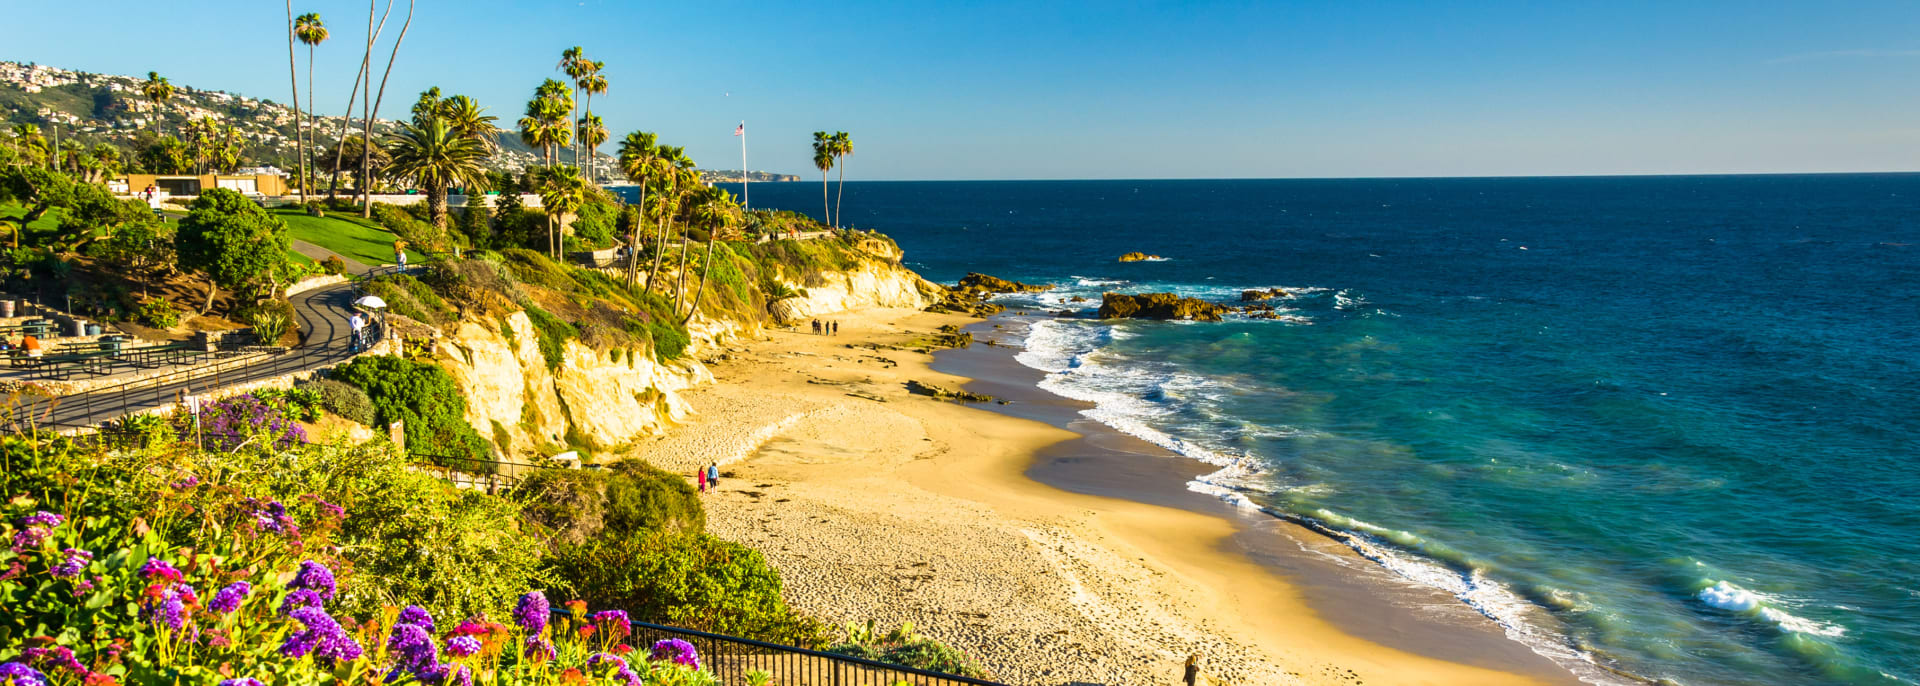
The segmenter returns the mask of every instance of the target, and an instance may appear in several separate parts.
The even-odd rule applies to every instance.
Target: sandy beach
[[[836,337],[777,330],[711,354],[717,382],[687,395],[696,414],[666,436],[637,444],[628,454],[689,475],[696,465],[719,461],[724,477],[707,499],[709,531],[761,550],[782,573],[790,603],[832,623],[876,621],[883,628],[905,622],[972,655],[995,679],[1014,684],[1176,684],[1187,655],[1203,655],[1208,684],[1573,684],[1566,672],[1499,637],[1498,628],[1465,610],[1436,620],[1362,593],[1323,593],[1325,582],[1295,583],[1287,569],[1294,563],[1337,569],[1357,559],[1345,548],[1277,524],[1222,516],[1169,494],[1166,501],[1114,498],[1093,487],[1064,490],[1030,477],[1029,471],[1071,469],[1078,452],[1107,450],[1055,424],[911,394],[908,380],[961,389],[970,379],[934,372],[932,355],[903,348],[944,325],[977,321],[896,308],[835,314],[842,330]],[[1197,469],[1155,457],[1140,469]]]

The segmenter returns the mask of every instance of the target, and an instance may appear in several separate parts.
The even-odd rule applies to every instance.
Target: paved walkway
[[[174,373],[99,390],[24,403],[21,416],[30,411],[35,425],[66,427],[96,425],[128,414],[175,403],[180,393],[197,394],[220,388],[254,382],[344,362],[355,355],[349,351],[350,331],[347,320],[355,289],[349,283],[297,294],[290,299],[300,324],[301,340],[296,347],[257,362],[224,369],[213,363],[187,368]]]

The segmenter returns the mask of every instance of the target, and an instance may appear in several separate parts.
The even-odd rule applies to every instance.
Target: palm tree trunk
[[[841,213],[841,201],[844,195],[844,157],[840,157],[836,165],[839,169],[839,177],[838,186],[835,199],[835,215],[840,221],[844,221],[844,217]],[[840,228],[837,221],[834,228]]]
[[[678,269],[678,282],[675,293],[674,312],[678,313],[683,300],[685,279],[688,271],[687,250],[690,236],[682,235]]]
[[[447,226],[447,196],[448,190],[445,185],[436,183],[433,187],[428,189],[428,199],[430,220],[437,233],[445,234]]]
[[[304,198],[308,191],[310,184],[310,177],[314,176],[311,172],[311,156],[318,143],[317,138],[310,129],[317,130],[313,110],[315,109],[313,81],[314,44],[309,44],[309,76],[307,128],[303,129],[303,134],[308,137],[308,144],[307,153],[303,154],[301,175],[302,181],[302,193]]]
[[[697,313],[705,291],[705,287],[711,267],[713,250],[714,246],[719,240],[717,235],[710,235],[703,262],[702,274],[691,306],[681,324],[683,329]]]
[[[363,207],[363,218],[371,218],[370,180],[371,176],[371,128],[373,117],[377,116],[379,106],[384,97],[384,91],[400,46],[409,28],[414,11],[416,0],[409,0],[409,11],[389,58],[377,96],[373,102],[373,107],[365,123],[363,146],[363,166],[364,176],[363,181],[368,187],[368,191],[365,195],[366,201]]]
[[[329,192],[329,198],[336,197],[340,177],[341,163],[346,143],[345,136],[349,126],[354,105],[362,90],[362,84],[370,75],[369,71],[372,48],[379,34],[383,31],[387,15],[383,14],[377,30],[373,18],[377,0],[370,0],[368,29],[369,35],[361,67],[356,74],[356,80],[353,85],[348,106],[341,122],[336,149]],[[392,5],[390,0],[388,7],[388,15]]]
[[[822,169],[822,174],[823,184],[822,188],[823,196],[823,212],[825,223],[830,227],[833,223],[833,217],[831,211],[831,207],[828,201],[828,183],[827,170]]]
[[[659,228],[656,234],[656,248],[648,278],[647,291],[652,292],[658,273],[661,268],[666,242],[666,225],[668,220],[666,208],[662,208],[658,211],[662,214],[658,224]]]
[[[639,199],[640,215],[634,226],[628,242],[629,248],[629,258],[628,279],[629,287],[637,286],[638,271],[637,270],[638,250],[640,242],[641,229],[644,224],[645,214],[646,184],[646,178],[644,174],[640,182]]]
[[[294,45],[294,20],[291,11],[291,0],[287,0],[286,7],[288,22],[288,33],[290,80],[292,91],[292,103],[295,115],[297,157],[295,166],[300,167],[304,164],[305,146],[304,134],[301,124],[301,111],[298,92],[296,55]],[[300,183],[300,200],[303,204],[306,199],[305,183]]]

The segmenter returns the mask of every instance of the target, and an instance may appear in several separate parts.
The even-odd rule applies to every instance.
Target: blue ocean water
[[[1181,323],[1039,318],[1019,359],[1049,373],[1044,388],[1097,403],[1091,417],[1223,467],[1194,488],[1359,534],[1357,545],[1409,581],[1441,587],[1508,626],[1508,633],[1598,682],[1610,676],[1592,665],[1685,684],[1890,684],[1920,680],[1920,220],[1920,175],[1486,179],[847,183],[845,223],[894,235],[923,275],[949,283],[971,270],[1062,287],[1014,304],[1090,312],[1102,291],[1170,291],[1228,302],[1244,289],[1280,287],[1282,320]],[[820,213],[819,188],[807,183],[754,185],[754,205]],[[1126,251],[1156,253],[1167,261],[1118,264]]]

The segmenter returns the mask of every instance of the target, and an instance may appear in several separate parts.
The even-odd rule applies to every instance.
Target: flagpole
[[[742,150],[742,166],[743,206],[747,212],[751,210],[750,199],[750,192],[748,187],[749,179],[749,174],[747,168],[746,139],[746,133],[744,127],[744,121],[739,125],[741,126]]]

